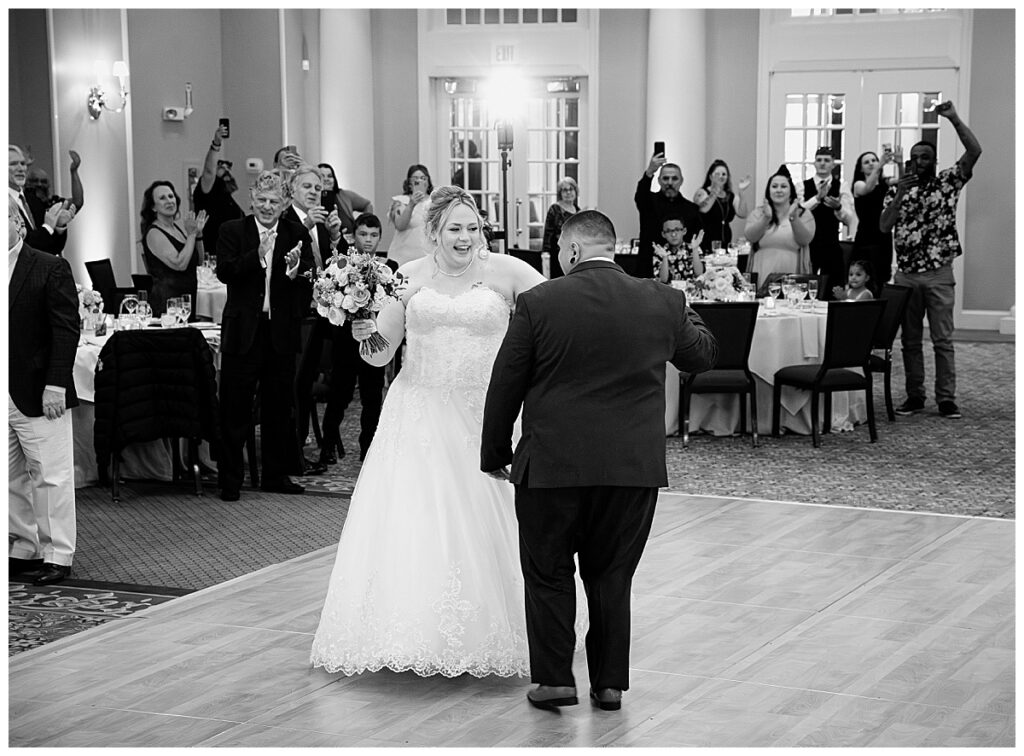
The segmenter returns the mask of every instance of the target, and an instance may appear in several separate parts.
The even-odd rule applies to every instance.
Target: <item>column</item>
[[[322,9],[320,13],[320,139],[322,160],[334,166],[341,186],[373,199],[374,185],[374,169],[373,72],[372,67],[370,10]],[[380,216],[382,208],[375,208]]]
[[[706,147],[706,29],[705,10],[651,9],[649,13],[647,95],[647,137],[645,152],[649,159],[655,140],[666,142],[666,159],[680,166],[684,177],[683,196],[690,198],[702,182],[707,168]]]

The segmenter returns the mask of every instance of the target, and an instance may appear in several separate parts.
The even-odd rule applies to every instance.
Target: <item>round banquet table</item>
[[[196,317],[207,319],[217,323],[221,322],[227,296],[227,286],[214,279],[215,283],[211,284],[200,282],[197,291],[195,307]]]
[[[100,353],[109,336],[81,335],[72,374],[80,404],[72,410],[74,475],[76,488],[94,485],[100,480],[94,444],[95,404],[95,373]],[[171,442],[166,438],[145,443],[130,445],[123,450],[119,473],[122,478],[169,481],[173,478]],[[214,348],[214,363],[219,372],[219,328],[209,328],[198,324],[204,335]],[[200,458],[203,464],[215,469],[215,463],[210,458],[208,444],[204,441],[200,448]]]
[[[760,435],[769,435],[771,431],[773,381],[776,371],[788,365],[819,362],[824,348],[827,317],[827,303],[818,303],[813,312],[809,310],[793,311],[785,307],[777,307],[775,316],[767,316],[762,305],[756,324],[748,364],[757,384],[758,430]],[[739,432],[740,408],[738,394],[692,394],[690,405],[690,433],[701,430],[717,435],[731,435]],[[784,386],[781,396],[780,426],[792,433],[811,435],[810,392]],[[855,424],[865,422],[867,418],[866,404],[863,392],[834,392],[832,402],[832,429],[839,431],[852,430]],[[666,376],[666,436],[679,433],[679,371],[667,363]]]

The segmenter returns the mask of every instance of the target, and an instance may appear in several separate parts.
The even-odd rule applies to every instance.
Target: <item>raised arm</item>
[[[205,157],[203,170],[200,180],[200,185],[203,193],[206,194],[210,192],[216,178],[217,162],[219,158],[222,145],[222,140],[227,127],[222,125],[218,125]]]
[[[69,155],[71,159],[70,169],[71,187],[71,198],[77,212],[80,212],[84,204],[84,188],[80,177],[79,170],[81,159],[80,155],[74,150],[70,150]]]
[[[961,167],[961,172],[966,180],[972,176],[974,166],[982,152],[981,145],[969,127],[960,118],[952,102],[948,100],[937,105],[935,109],[938,114],[948,119],[953,126],[966,152],[958,161]]]

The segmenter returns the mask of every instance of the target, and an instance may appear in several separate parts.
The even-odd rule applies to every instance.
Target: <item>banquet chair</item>
[[[104,474],[110,464],[112,500],[116,503],[120,501],[119,470],[121,453],[127,445],[162,439],[172,439],[174,448],[178,439],[188,439],[189,466],[193,476],[196,496],[203,495],[198,452],[200,440],[209,440],[214,447],[219,446],[220,436],[216,375],[211,348],[200,331],[189,328],[167,330],[115,331],[101,350],[95,376],[95,409],[94,442],[98,467]],[[180,467],[175,454],[173,480],[177,482]]]
[[[872,391],[872,375],[870,369],[870,352],[877,326],[888,303],[884,300],[869,300],[856,302],[830,302],[827,318],[825,344],[821,362],[786,366],[775,372],[773,392],[772,435],[778,437],[780,433],[781,394],[783,386],[790,386],[811,392],[811,424],[814,447],[820,446],[818,414],[820,394],[825,394],[823,433],[829,433],[831,428],[832,392],[864,390],[871,443],[877,440]],[[854,368],[859,368],[863,371],[859,374]]]
[[[117,315],[120,307],[121,301],[125,295],[136,294],[136,289],[132,287],[118,287],[116,281],[111,261],[105,258],[100,260],[86,261],[85,266],[90,277],[94,290],[100,293],[103,299],[105,313]]]
[[[132,274],[131,276],[134,288],[138,291],[145,291],[147,295],[151,293],[152,290],[153,280],[152,276],[148,274]]]
[[[910,287],[891,284],[885,284],[879,298],[889,302],[875,331],[872,347],[873,352],[870,357],[870,366],[873,373],[882,373],[884,382],[884,397],[888,421],[892,422],[896,419],[892,399],[891,384],[892,362],[892,349],[896,335],[901,325],[911,292]],[[874,354],[874,350],[882,350],[882,355]]]
[[[748,363],[759,307],[759,302],[723,302],[692,305],[692,309],[699,315],[718,342],[718,354],[715,364],[709,371],[695,374],[680,373],[680,388],[681,392],[679,425],[684,447],[688,445],[690,400],[692,394],[723,393],[737,393],[740,404],[740,435],[746,433],[746,398],[750,398],[752,446],[758,448],[756,383]]]

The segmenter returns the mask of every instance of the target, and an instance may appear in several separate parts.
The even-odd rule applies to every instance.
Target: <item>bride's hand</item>
[[[361,342],[367,340],[373,334],[377,332],[376,322],[372,319],[359,319],[352,321],[352,334],[354,339]]]
[[[485,473],[490,477],[499,480],[510,481],[510,471],[508,466],[505,466],[497,470]]]

